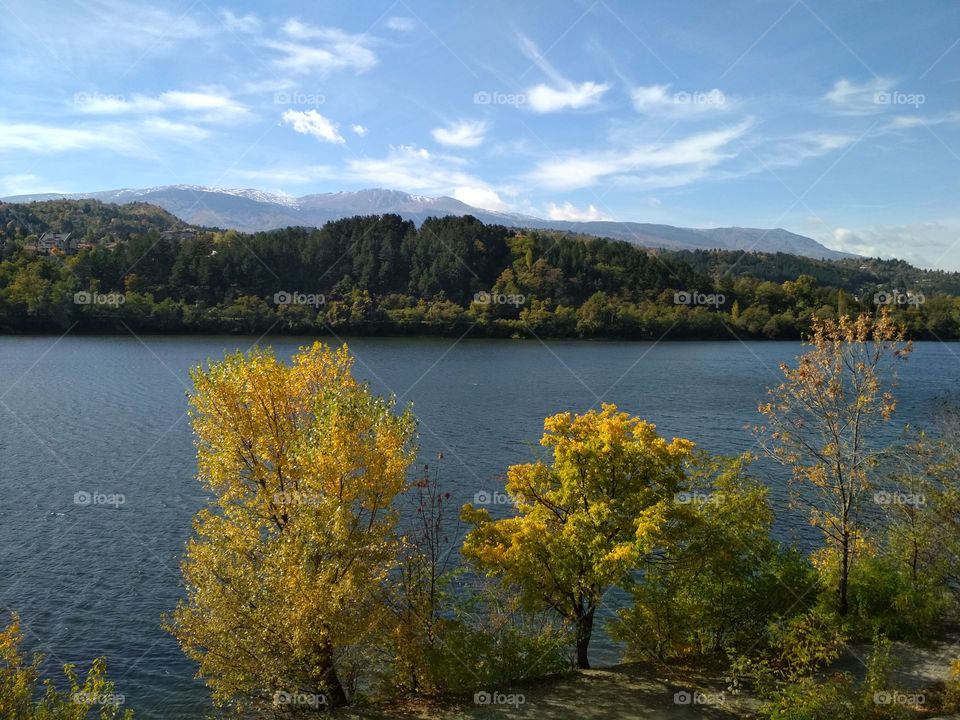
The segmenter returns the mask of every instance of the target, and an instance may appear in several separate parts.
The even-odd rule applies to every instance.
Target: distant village
[[[84,249],[92,249],[99,246],[109,249],[113,249],[122,244],[126,244],[127,239],[114,240],[104,243],[95,243],[82,240],[71,233],[61,233],[45,232],[30,246],[38,255],[57,255],[72,256]],[[197,231],[190,228],[179,228],[159,232],[160,240],[188,240],[196,237]]]

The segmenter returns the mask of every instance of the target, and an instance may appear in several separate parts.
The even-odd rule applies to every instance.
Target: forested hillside
[[[349,218],[315,229],[294,228],[251,234],[187,227],[167,212],[146,204],[118,206],[83,200],[0,205],[0,327],[4,331],[60,331],[78,322],[77,329],[157,331],[412,334],[636,338],[799,338],[813,317],[872,309],[888,303],[918,338],[954,338],[960,334],[960,275],[919,270],[899,261],[862,260],[820,261],[788,255],[723,251],[653,252],[623,242],[485,225],[472,217],[428,218],[420,227],[395,215]],[[68,233],[83,240],[78,248],[46,250],[38,240],[45,233]]]

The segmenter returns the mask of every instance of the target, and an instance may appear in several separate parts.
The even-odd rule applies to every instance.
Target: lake
[[[226,350],[247,349],[256,337],[68,337],[0,337],[0,613],[20,612],[28,648],[45,653],[52,666],[107,655],[111,676],[139,718],[200,718],[210,707],[204,688],[174,640],[159,629],[161,613],[172,610],[181,594],[178,564],[193,515],[206,499],[194,477],[195,456],[185,411],[189,368]],[[438,451],[443,453],[442,479],[458,501],[470,502],[478,491],[502,491],[506,466],[539,457],[543,417],[562,410],[583,411],[607,401],[656,423],[662,435],[688,437],[710,450],[734,453],[752,448],[757,403],[780,378],[778,363],[793,360],[799,344],[722,342],[648,343],[417,339],[350,339],[358,376],[370,381],[375,390],[411,402],[420,423],[421,461],[435,465]],[[902,372],[896,426],[928,424],[938,402],[958,395],[960,344],[920,343]],[[785,507],[782,484],[773,481],[779,535],[809,540],[809,529]],[[616,649],[600,637],[594,653],[594,663],[617,662]],[[302,338],[268,339],[284,357],[311,340]],[[96,494],[97,503],[76,504],[77,493]],[[108,503],[123,494],[122,506]]]

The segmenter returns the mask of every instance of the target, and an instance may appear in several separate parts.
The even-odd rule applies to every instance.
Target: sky
[[[829,247],[871,256],[898,257],[924,267],[960,270],[960,6],[953,0],[876,1],[872,0],[554,0],[289,2],[0,0],[0,196],[44,192],[75,192],[177,184],[253,188],[292,195],[383,187],[426,195],[448,195],[480,208],[566,220],[610,219],[700,227],[780,227],[815,238]]]

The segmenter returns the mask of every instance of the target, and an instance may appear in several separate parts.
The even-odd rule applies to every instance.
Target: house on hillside
[[[196,235],[196,230],[188,228],[180,228],[176,229],[173,229],[161,231],[160,236],[162,240],[188,240],[193,239]]]
[[[72,255],[77,253],[79,241],[72,239],[72,233],[45,233],[35,242],[35,248],[38,253],[47,255],[56,254]]]

